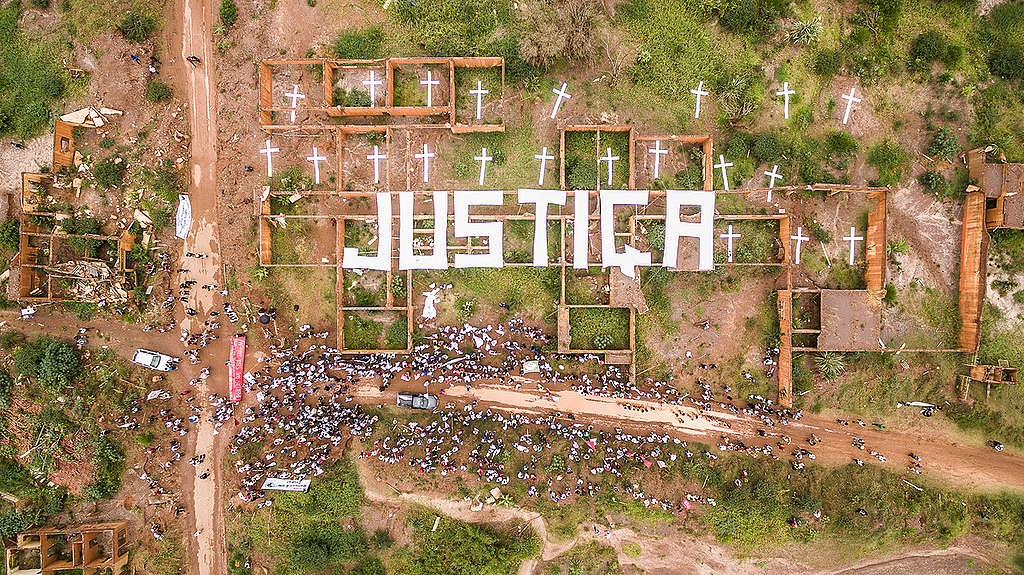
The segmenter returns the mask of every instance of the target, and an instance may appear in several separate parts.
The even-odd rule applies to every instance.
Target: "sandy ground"
[[[21,143],[26,147],[22,150],[17,149],[7,141],[0,142],[0,191],[20,193],[22,172],[38,172],[41,166],[50,166],[52,162],[53,134],[45,134],[36,138]]]

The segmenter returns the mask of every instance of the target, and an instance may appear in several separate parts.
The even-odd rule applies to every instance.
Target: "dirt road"
[[[215,15],[211,0],[183,0],[180,65],[191,68],[187,77],[191,135],[191,174],[189,192],[192,207],[193,223],[185,243],[179,267],[188,270],[179,276],[179,281],[196,280],[188,305],[198,312],[194,317],[203,319],[219,302],[219,292],[215,289],[200,289],[204,284],[222,285],[217,230],[218,214],[216,176],[217,111],[216,104],[214,54],[211,43],[212,27]],[[189,543],[190,555],[196,558],[189,571],[205,575],[223,575],[227,570],[223,505],[221,501],[223,436],[218,435],[208,417],[204,417],[199,427],[195,445],[196,453],[206,453],[211,460],[208,469],[212,476],[200,480],[201,466],[196,466],[192,487],[194,536]],[[213,392],[224,394],[226,390],[226,369],[215,367],[212,376],[199,385],[202,398]],[[201,331],[202,325],[187,315],[180,325],[191,332]],[[184,59],[196,55],[202,62],[193,68]],[[204,351],[208,358],[218,356],[220,346]],[[187,252],[206,254],[204,258],[186,257]],[[212,366],[218,366],[218,360],[211,360]]]
[[[842,465],[857,457],[869,464],[884,465],[895,470],[906,470],[909,462],[907,454],[911,452],[922,457],[925,474],[957,486],[989,490],[1005,488],[1024,489],[1024,460],[1009,453],[998,453],[986,447],[964,444],[948,436],[912,427],[880,430],[869,425],[862,427],[853,422],[844,426],[824,417],[808,415],[789,425],[766,429],[768,437],[760,437],[757,432],[766,426],[756,418],[721,410],[700,414],[691,406],[682,407],[653,401],[624,400],[580,394],[570,390],[549,394],[524,387],[517,391],[501,385],[476,385],[469,389],[457,385],[443,390],[442,402],[447,398],[479,402],[488,407],[518,412],[537,413],[556,411],[569,412],[588,422],[643,432],[668,433],[714,445],[724,435],[754,446],[779,443],[782,434],[788,435],[794,442],[786,448],[786,454],[800,447],[813,451],[820,463]],[[354,391],[356,397],[376,403],[392,403],[398,390],[392,386],[382,395],[375,382],[368,382]],[[853,436],[866,441],[866,450],[859,450],[853,446]],[[824,441],[812,447],[806,441],[813,433]],[[886,457],[884,464],[868,454],[867,450],[877,451]]]

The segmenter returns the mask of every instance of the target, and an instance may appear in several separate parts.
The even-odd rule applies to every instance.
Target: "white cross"
[[[566,92],[567,84],[563,82],[561,89],[553,89],[552,92],[557,96],[550,117],[551,119],[555,119],[557,112],[558,112],[563,99],[571,99],[571,95]]]
[[[742,235],[738,233],[733,233],[733,227],[730,223],[728,226],[728,233],[724,234],[720,234],[720,237],[727,239],[728,258],[728,262],[731,263],[733,262],[733,239],[742,237]]]
[[[490,93],[488,90],[482,89],[482,82],[479,80],[477,80],[477,89],[471,89],[469,93],[476,96],[476,119],[479,120],[481,119],[481,112],[482,96]]]
[[[655,147],[648,150],[649,153],[654,154],[654,169],[653,176],[655,179],[659,178],[660,170],[660,156],[669,154],[669,150],[660,148],[661,141],[656,139]]]
[[[783,82],[783,90],[776,92],[777,96],[784,96],[784,118],[789,120],[789,111],[790,95],[797,93],[793,90],[790,90],[788,86],[788,82]]]
[[[613,156],[610,146],[607,150],[607,154],[605,157],[599,158],[599,161],[604,161],[608,162],[608,186],[612,186],[613,180],[613,162],[621,158],[618,156]]]
[[[802,242],[809,240],[810,238],[802,235],[802,227],[797,227],[797,233],[795,236],[791,236],[791,240],[796,240],[795,263],[800,265],[801,257],[801,248]]]
[[[429,181],[429,159],[435,157],[434,152],[429,152],[427,143],[423,143],[423,153],[413,155],[415,158],[423,160],[423,182],[426,183]]]
[[[311,156],[306,157],[306,159],[314,164],[314,178],[315,184],[320,185],[320,175],[319,162],[327,160],[327,156],[322,156],[318,154],[318,148],[315,146],[313,146],[313,152]]]
[[[733,166],[733,163],[725,161],[724,156],[720,154],[720,163],[714,165],[715,169],[720,167],[725,191],[729,191],[729,183],[727,173],[727,168]]]
[[[694,118],[697,119],[699,118],[701,109],[701,97],[704,96],[709,95],[709,91],[703,90],[703,81],[700,81],[698,87],[694,90],[689,91],[696,96],[696,105]]]
[[[387,154],[380,154],[378,146],[375,145],[373,148],[373,154],[365,156],[367,159],[373,162],[374,170],[374,184],[380,184],[379,161],[387,158]]]
[[[479,156],[473,157],[476,161],[480,162],[479,186],[483,187],[484,183],[485,169],[487,162],[493,159],[492,157],[487,155],[486,147],[483,147]]]
[[[306,98],[306,96],[298,91],[299,87],[297,84],[293,84],[293,91],[290,93],[286,93],[284,96],[291,99],[291,122],[295,122],[295,109],[297,105],[297,100]]]
[[[375,107],[375,90],[377,85],[382,85],[384,81],[375,79],[375,71],[370,69],[369,74],[369,80],[361,81],[364,85],[368,86],[369,90],[369,97],[371,101],[370,108]]]
[[[864,237],[856,236],[856,232],[855,227],[851,226],[850,231],[850,236],[844,237],[843,240],[850,242],[850,254],[849,261],[851,266],[854,265],[855,257],[855,242],[858,241],[864,240]]]
[[[267,155],[267,173],[268,177],[272,177],[273,174],[272,169],[272,154],[280,151],[280,149],[276,147],[271,147],[271,143],[270,139],[266,139],[265,149],[260,149],[259,152]]]
[[[534,158],[540,160],[541,162],[538,181],[538,186],[543,186],[544,184],[546,161],[549,160],[554,160],[554,156],[547,153],[547,147],[542,147],[542,150],[540,154],[534,155]]]
[[[861,98],[855,98],[855,85],[851,90],[850,94],[843,94],[840,98],[847,100],[847,103],[843,119],[843,123],[845,126],[848,122],[850,114],[852,109],[852,104],[861,102]]]
[[[432,86],[441,84],[439,80],[432,80],[432,71],[428,69],[427,74],[427,79],[419,81],[421,85],[427,85],[427,106],[432,108]]]
[[[778,165],[773,165],[772,171],[764,171],[764,175],[768,176],[770,179],[769,184],[769,188],[767,194],[767,201],[770,203],[772,200],[772,188],[774,188],[776,178],[777,179],[781,179],[782,175],[777,172],[778,168]]]

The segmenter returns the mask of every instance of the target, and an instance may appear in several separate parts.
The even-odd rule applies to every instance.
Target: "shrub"
[[[121,476],[125,467],[125,454],[120,444],[106,436],[100,436],[96,442],[96,449],[93,460],[96,470],[95,482],[87,488],[88,497],[95,500],[111,498],[119,491],[121,483]]]
[[[140,14],[130,8],[121,19],[119,27],[120,31],[127,40],[138,43],[146,41],[156,28],[156,21],[151,16]]]
[[[331,565],[351,560],[360,555],[366,546],[367,540],[364,531],[359,527],[347,530],[337,523],[333,522],[320,523],[310,522],[291,543],[288,553],[289,563],[294,567],[307,572],[320,571]]]
[[[329,48],[330,55],[335,58],[358,59],[376,59],[385,57],[385,51],[383,45],[384,37],[382,29],[378,26],[373,26],[361,31],[344,31],[339,34]]]
[[[871,151],[868,158],[868,163],[876,168],[879,174],[877,184],[887,186],[897,186],[901,180],[908,161],[908,154],[899,142],[887,138],[875,146]]]
[[[944,57],[948,49],[948,45],[944,36],[939,32],[935,30],[930,30],[919,34],[912,44],[910,54],[912,60],[917,63],[930,63]]]
[[[812,68],[819,76],[828,77],[838,74],[842,65],[842,54],[837,50],[821,50],[815,57]]]
[[[159,103],[169,101],[172,95],[172,90],[167,84],[158,80],[148,80],[145,90],[145,99],[154,103]]]
[[[0,131],[0,137],[13,134],[22,139],[31,138],[47,130],[52,113],[51,104],[61,100],[66,93],[67,72],[60,66],[60,58],[54,56],[60,48],[56,42],[45,38],[29,38],[22,34],[20,27],[21,2],[5,2],[0,4],[0,68]]]
[[[775,161],[781,158],[785,152],[784,147],[778,136],[773,132],[764,132],[754,136],[751,147],[751,153],[761,162],[768,162]]]
[[[20,222],[16,219],[11,218],[3,221],[0,225],[0,246],[7,250],[16,251],[20,248],[20,238],[19,234],[20,228]]]
[[[960,147],[957,135],[951,128],[941,127],[937,132],[933,141],[928,150],[928,155],[934,158],[948,160],[953,158],[960,151]]]
[[[6,409],[10,407],[13,390],[13,385],[14,381],[10,374],[6,370],[0,369],[0,408]]]
[[[221,0],[219,13],[222,24],[226,26],[233,26],[237,20],[238,14],[238,9],[234,0]]]
[[[827,137],[825,143],[826,151],[829,156],[839,158],[848,158],[854,155],[857,151],[859,147],[858,141],[851,135],[843,131],[833,130]]]
[[[815,364],[818,370],[826,379],[833,380],[843,373],[846,369],[843,355],[838,353],[830,352],[821,352],[815,358]]]
[[[97,183],[107,188],[119,187],[123,182],[127,166],[123,158],[115,155],[96,162],[92,169],[92,171]]]
[[[77,350],[69,344],[61,341],[52,341],[47,346],[41,358],[38,369],[38,380],[45,387],[54,391],[59,391],[71,384],[72,380],[77,376],[81,368],[81,364]]]
[[[770,0],[730,0],[721,12],[720,23],[726,28],[735,32],[770,33],[775,29],[775,19],[781,15],[787,4]]]
[[[1005,79],[1019,79],[1024,78],[1024,50],[1017,46],[1016,45],[998,45],[990,54],[988,60],[989,69],[995,75]]]

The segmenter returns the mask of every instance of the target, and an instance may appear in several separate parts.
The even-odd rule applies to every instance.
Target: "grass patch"
[[[570,348],[575,349],[614,350],[629,349],[629,310],[624,308],[570,308],[569,313],[570,336],[571,340]]]

